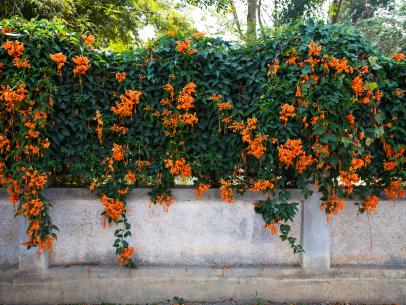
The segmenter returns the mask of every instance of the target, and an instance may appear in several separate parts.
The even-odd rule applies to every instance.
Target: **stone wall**
[[[112,247],[114,226],[103,228],[100,214],[102,207],[95,196],[85,189],[69,189],[49,188],[44,191],[45,197],[52,201],[51,217],[60,230],[55,250],[49,258],[45,256],[36,257],[35,250],[28,251],[19,244],[25,237],[25,224],[23,219],[13,217],[13,206],[7,202],[6,192],[0,189],[0,303],[61,303],[94,302],[137,303],[159,301],[177,296],[187,297],[191,300],[221,300],[233,296],[240,299],[255,298],[255,289],[262,292],[263,297],[275,300],[308,301],[342,301],[406,303],[406,201],[395,203],[382,200],[375,216],[359,215],[353,201],[348,201],[344,211],[327,223],[323,214],[319,209],[320,204],[318,192],[305,201],[298,190],[291,190],[292,200],[301,202],[298,215],[292,225],[294,236],[301,241],[306,253],[300,255],[294,255],[288,244],[262,228],[263,224],[262,217],[254,212],[253,203],[263,196],[250,193],[238,197],[232,206],[220,200],[218,190],[210,190],[203,200],[196,200],[191,189],[173,189],[175,203],[166,214],[159,206],[149,206],[148,189],[133,189],[128,196],[128,215],[132,228],[132,242],[136,249],[135,260],[140,269],[132,270],[119,270],[115,265],[116,258]],[[88,292],[77,294],[70,290],[72,281],[78,281],[90,289],[108,290],[113,281],[117,289],[135,289],[130,295],[133,299],[129,299],[118,292],[98,295]],[[289,289],[282,290],[282,282],[294,289],[303,289],[302,297]],[[153,274],[167,274],[168,279],[158,280]],[[206,296],[201,293],[191,294],[188,289],[202,289]],[[374,290],[364,283],[380,286]],[[224,289],[212,286],[217,281]],[[338,291],[331,289],[331,285],[338,285]],[[241,283],[248,285],[242,290]]]

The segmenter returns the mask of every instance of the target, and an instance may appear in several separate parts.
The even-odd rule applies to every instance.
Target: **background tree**
[[[89,32],[97,36],[98,40],[102,45],[113,47],[117,49],[127,48],[136,45],[139,41],[139,30],[148,25],[152,25],[157,32],[161,32],[170,29],[178,29],[181,31],[188,31],[192,30],[191,24],[176,8],[171,6],[167,1],[155,0],[3,0],[0,10],[0,18],[7,18],[18,15],[28,20],[33,18],[53,20],[67,25],[72,29],[79,32]]]

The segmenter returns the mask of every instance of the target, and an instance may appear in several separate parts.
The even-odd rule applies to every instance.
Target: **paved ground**
[[[146,305],[366,305],[361,303],[357,304],[353,303],[338,302],[308,303],[278,303],[261,300],[253,301],[237,301],[231,300],[219,302],[215,302],[205,303],[207,302],[200,303],[186,302],[181,299],[175,299],[174,301],[170,301],[158,303],[152,303]],[[104,303],[100,304],[68,304],[71,305],[119,305],[121,304],[109,303]],[[374,304],[377,305],[403,305],[401,304]],[[124,304],[127,305],[139,305],[137,304]],[[62,305],[61,303],[57,305]]]
[[[167,302],[156,303],[146,304],[149,305],[365,305],[367,304],[344,303],[336,302],[330,303],[332,302],[314,303],[278,303],[261,300],[246,302],[248,301],[236,301],[232,300],[220,302],[208,303],[205,302],[201,303],[186,302],[181,299],[176,299],[170,303],[169,299]],[[121,304],[107,303],[100,304],[90,304],[93,305],[119,305]],[[401,304],[396,304],[373,304],[376,305],[403,305]],[[91,305],[89,304],[68,304],[71,305]],[[131,305],[130,303],[125,305]],[[137,304],[131,304],[134,305],[139,305]]]

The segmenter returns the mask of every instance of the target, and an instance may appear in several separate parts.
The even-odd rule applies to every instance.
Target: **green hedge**
[[[11,198],[20,203],[17,213],[29,218],[28,246],[39,246],[44,250],[50,247],[56,230],[48,216],[49,202],[39,194],[48,175],[62,176],[95,189],[104,205],[106,221],[118,223],[115,245],[120,263],[130,263],[133,250],[125,239],[131,234],[125,211],[125,188],[138,184],[151,184],[151,200],[167,208],[172,202],[170,191],[176,176],[193,177],[198,197],[208,187],[220,187],[223,199],[231,203],[233,193],[242,193],[247,190],[267,192],[269,199],[256,203],[256,210],[264,216],[265,227],[289,241],[296,253],[304,250],[290,234],[289,222],[297,212],[297,203],[289,203],[288,187],[300,187],[307,196],[310,192],[308,185],[315,184],[323,194],[322,205],[328,216],[339,213],[344,204],[342,199],[354,193],[360,198],[359,207],[361,212],[375,212],[378,194],[384,190],[389,197],[403,196],[406,111],[405,104],[405,60],[400,53],[389,59],[350,27],[318,23],[294,24],[270,38],[247,47],[197,34],[191,37],[182,37],[172,33],[149,42],[146,46],[132,53],[116,53],[97,49],[96,44],[58,25],[45,21],[26,22],[17,19],[1,20],[0,49],[0,108],[0,182],[9,188]],[[74,56],[86,57],[91,67],[83,74],[74,74]],[[22,83],[28,90],[22,101],[6,102]],[[4,43],[18,41],[24,44],[23,54],[11,54]],[[67,57],[60,71],[49,55],[59,53]],[[25,123],[34,119],[36,111],[47,113],[47,117],[38,120],[34,129]],[[111,109],[116,106],[128,106],[132,115],[119,115]],[[25,153],[27,144],[40,147],[39,154]],[[114,125],[126,128],[125,134],[109,129]],[[125,72],[125,80],[118,82],[115,74]],[[32,136],[32,131],[40,131],[37,137]]]

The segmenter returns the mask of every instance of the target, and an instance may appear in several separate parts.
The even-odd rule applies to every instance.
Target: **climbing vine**
[[[68,185],[87,185],[99,198],[104,226],[114,225],[115,247],[119,265],[134,266],[132,256],[136,250],[131,244],[131,226],[128,222],[126,196],[132,186],[146,185],[150,187],[151,203],[161,205],[166,212],[176,200],[170,192],[177,180],[193,182],[197,199],[202,199],[209,188],[219,188],[221,199],[232,205],[236,197],[248,191],[265,193],[264,199],[255,203],[255,210],[264,218],[264,228],[288,241],[295,253],[303,251],[301,245],[291,234],[290,223],[298,211],[298,203],[291,202],[288,188],[301,188],[305,196],[311,195],[311,185],[322,193],[320,209],[325,211],[328,219],[342,210],[348,197],[356,197],[360,213],[375,213],[382,195],[394,200],[404,195],[406,122],[405,95],[406,80],[405,57],[399,53],[387,58],[351,28],[320,23],[296,24],[278,35],[248,46],[240,46],[197,33],[187,38],[172,32],[148,43],[145,47],[130,53],[116,53],[99,50],[92,34],[79,35],[55,24],[44,21],[25,22],[16,18],[0,21],[0,184],[8,189],[11,203],[16,204],[16,213],[28,219],[26,247],[39,247],[41,252],[51,250],[57,229],[48,215],[51,204],[40,194],[51,174]]]

